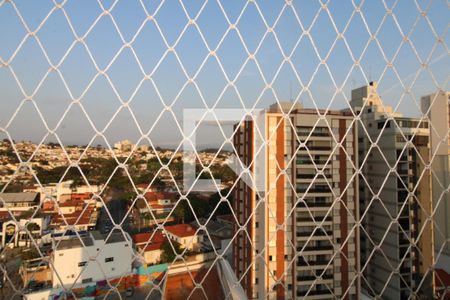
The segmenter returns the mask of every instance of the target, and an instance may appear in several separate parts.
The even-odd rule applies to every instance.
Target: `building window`
[[[114,257],[107,257],[109,258],[105,258],[105,262],[110,262],[114,261]]]
[[[269,261],[272,261],[272,256],[270,254],[269,258]]]
[[[87,279],[83,279],[82,282],[83,284],[92,282],[92,278],[85,278]]]
[[[86,265],[88,263],[85,261],[81,262],[79,262],[78,265],[78,267],[82,267]]]

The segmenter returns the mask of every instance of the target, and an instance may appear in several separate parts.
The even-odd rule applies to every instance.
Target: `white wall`
[[[148,251],[144,252],[144,259],[146,264],[155,264],[161,261],[161,255],[162,251],[158,249],[159,250]]]
[[[132,247],[131,242],[122,242],[106,244],[102,241],[95,241],[94,245],[86,248],[80,247],[55,251],[54,256],[53,287],[57,287],[61,285],[70,286],[74,284],[81,284],[83,279],[87,279],[91,278],[93,282],[119,277],[131,273],[132,269]],[[105,258],[109,258],[112,257],[113,261],[109,262],[105,262]],[[79,266],[79,262],[87,262],[85,266]],[[89,257],[95,257],[95,260],[89,261]]]

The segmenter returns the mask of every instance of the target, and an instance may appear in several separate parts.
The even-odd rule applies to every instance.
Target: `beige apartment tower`
[[[263,181],[264,189],[255,191],[242,181],[238,182],[235,192],[234,210],[243,229],[237,236],[233,245],[233,265],[237,276],[250,299],[355,299],[359,293],[358,288],[358,232],[356,224],[359,216],[358,197],[358,178],[355,174],[358,160],[357,141],[357,128],[351,116],[339,111],[318,111],[314,109],[305,109],[296,104],[291,111],[292,103],[273,104],[262,116],[261,127],[253,121],[243,122],[237,129],[234,144],[243,163],[249,166],[255,177]],[[265,156],[264,168],[255,164],[255,157],[261,153]],[[261,134],[268,143],[264,144],[255,142]]]
[[[390,106],[385,106],[377,93],[377,84],[372,82],[368,85],[352,91],[351,105],[355,113],[360,116],[361,122],[358,139],[359,147],[359,161],[362,173],[360,178],[361,236],[361,268],[364,278],[361,283],[364,291],[372,297],[377,296],[383,299],[431,299],[433,295],[432,273],[427,273],[433,263],[433,226],[428,220],[432,211],[430,170],[426,168],[430,160],[429,134],[428,122],[420,118],[407,118],[393,111]]]

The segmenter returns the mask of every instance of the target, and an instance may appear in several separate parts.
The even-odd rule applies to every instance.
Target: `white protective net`
[[[38,1],[0,0],[0,224],[1,235],[0,294],[3,299],[81,299],[87,297],[111,299],[298,299],[360,299],[365,297],[384,299],[446,299],[450,285],[449,159],[450,133],[448,21],[449,4],[446,0],[243,1],[210,0],[112,1]]]

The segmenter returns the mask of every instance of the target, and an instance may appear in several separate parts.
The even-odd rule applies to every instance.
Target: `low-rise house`
[[[19,270],[19,274],[22,279],[23,285],[25,288],[29,287],[30,283],[35,282],[41,283],[48,287],[52,287],[52,272],[49,266],[49,257],[47,256],[43,258],[41,257],[32,258],[23,260],[22,264]]]
[[[87,205],[85,204],[81,206],[69,206],[60,208],[61,212],[56,213],[52,215],[51,222],[51,229],[55,232],[63,232],[69,230],[81,231],[81,232],[95,229],[98,217],[98,211],[94,205]]]
[[[132,236],[133,241],[136,246],[136,249],[139,254],[143,256],[144,260],[147,265],[151,265],[159,263],[161,261],[162,247],[165,242],[167,242],[167,237],[160,231],[156,231],[152,233],[142,233],[136,234]]]
[[[201,247],[201,241],[203,240],[203,236],[201,233],[197,233],[197,228],[190,224],[175,224],[177,225],[168,226],[164,227],[165,232],[167,237],[181,245],[182,248],[185,248],[191,251],[199,251]]]
[[[41,237],[43,233],[47,228],[49,223],[49,217],[41,214],[37,214],[33,216],[30,212],[12,212],[2,211],[0,214],[0,222],[1,236],[0,236],[2,248],[7,246],[11,248],[31,246],[33,242],[39,243]]]
[[[32,192],[21,192],[19,193],[0,193],[0,211],[22,211],[35,210],[39,206],[40,202],[40,194]]]
[[[63,289],[79,290],[82,294],[83,289],[91,291],[100,285],[104,285],[106,280],[117,283],[121,279],[132,275],[133,250],[131,238],[126,234],[124,235],[120,232],[113,232],[109,236],[103,235],[97,231],[92,231],[82,236],[63,240],[53,240],[51,250],[48,256],[25,259],[19,271],[25,287],[25,299],[53,299],[60,294]]]
[[[158,215],[159,214],[166,214],[171,212],[175,205],[174,200],[176,196],[175,193],[167,192],[147,192],[144,196],[147,204],[143,203],[143,205],[139,205],[139,213],[148,213],[150,208],[154,214]]]
[[[84,185],[73,187],[73,180],[69,180],[59,183],[51,183],[44,186],[36,185],[23,190],[26,192],[39,192],[41,195],[41,201],[43,202],[47,200],[60,201],[62,197],[68,197],[65,195],[78,194],[94,194],[100,192],[102,186],[96,185]]]
[[[133,252],[131,239],[127,234],[125,235],[120,232],[114,232],[105,240],[107,236],[101,234],[97,231],[91,231],[80,239],[77,237],[67,240],[62,240],[54,244],[54,250],[50,258],[53,264],[53,273],[52,280],[54,288],[63,287],[70,287],[85,284],[93,283],[104,280],[116,278],[131,274],[132,270]]]

